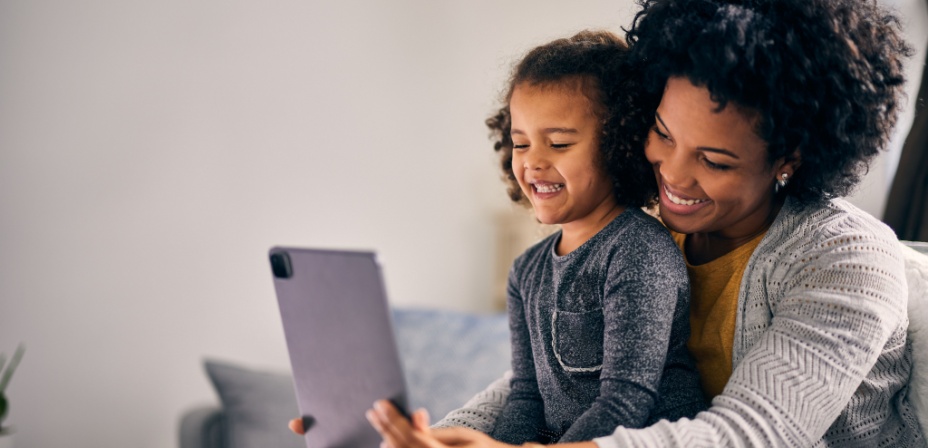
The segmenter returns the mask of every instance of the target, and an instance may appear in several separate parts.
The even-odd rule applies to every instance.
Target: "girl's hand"
[[[416,411],[412,416],[411,421],[402,416],[389,401],[382,400],[375,403],[374,409],[368,411],[367,416],[374,428],[380,433],[384,440],[382,447],[391,448],[443,448],[456,447],[479,448],[501,448],[513,446],[500,443],[479,432],[463,428],[457,428],[441,429],[433,431],[429,428],[429,419],[427,413],[423,410]]]
[[[304,426],[304,418],[297,418],[290,420],[288,426],[291,431],[298,435],[305,435],[306,429]]]

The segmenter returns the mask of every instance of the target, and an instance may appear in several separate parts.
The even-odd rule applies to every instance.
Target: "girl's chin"
[[[535,219],[542,224],[547,225],[554,225],[562,223],[562,217],[559,216],[552,213],[548,213],[542,212],[540,213],[536,211],[534,214]]]

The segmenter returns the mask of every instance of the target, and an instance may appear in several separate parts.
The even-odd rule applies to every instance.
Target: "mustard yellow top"
[[[761,233],[747,243],[716,259],[700,265],[692,265],[687,259],[686,264],[691,284],[690,322],[691,332],[688,347],[695,359],[703,391],[710,400],[721,393],[732,373],[732,353],[739,291],[741,280],[749,259],[765,233]],[[684,244],[686,235],[672,232],[675,241],[685,255]]]

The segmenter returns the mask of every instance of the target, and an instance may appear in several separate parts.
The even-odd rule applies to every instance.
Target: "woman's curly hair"
[[[630,62],[641,65],[651,108],[655,108],[669,77],[684,76],[696,85],[705,86],[722,109],[729,102],[758,113],[758,135],[768,143],[768,162],[790,157],[798,149],[801,161],[785,192],[803,202],[847,195],[867,170],[871,159],[887,144],[898,114],[903,83],[902,59],[912,52],[901,37],[899,21],[871,0],[638,0],[641,7],[626,37],[632,48]]]
[[[641,108],[639,79],[637,73],[627,63],[628,48],[624,41],[614,34],[604,31],[583,31],[573,36],[556,40],[530,50],[515,67],[503,97],[503,107],[485,121],[495,142],[494,147],[499,154],[504,179],[507,183],[509,196],[515,202],[528,205],[511,167],[512,160],[511,117],[508,105],[515,87],[520,84],[543,85],[581,81],[581,85],[602,124],[602,132],[599,139],[600,158],[597,162],[601,164],[612,181],[614,195],[618,203],[628,206],[652,205],[656,197],[656,183],[653,172],[645,158],[643,149],[653,118],[653,110],[649,112]]]

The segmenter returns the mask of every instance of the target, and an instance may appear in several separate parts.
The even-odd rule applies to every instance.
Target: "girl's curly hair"
[[[515,87],[520,84],[544,85],[580,82],[602,124],[602,131],[599,141],[601,163],[612,182],[614,194],[619,205],[636,206],[652,205],[656,197],[656,181],[652,170],[644,157],[643,146],[653,119],[653,109],[649,114],[641,106],[638,74],[627,63],[628,46],[617,35],[604,31],[583,31],[571,37],[559,39],[535,48],[528,52],[516,66],[510,79],[502,101],[504,106],[485,121],[495,142],[494,147],[499,154],[503,177],[507,183],[509,196],[515,203],[528,204],[519,186],[511,166],[512,160],[511,117],[508,105]]]
[[[870,160],[887,144],[897,117],[903,83],[902,59],[912,52],[901,37],[899,20],[870,0],[638,0],[641,7],[626,37],[632,48],[629,60],[642,67],[650,108],[655,108],[669,77],[686,76],[693,84],[705,86],[722,109],[729,101],[758,113],[758,135],[768,143],[768,162],[790,157],[798,150],[801,162],[785,192],[803,202],[847,195],[868,169]]]

